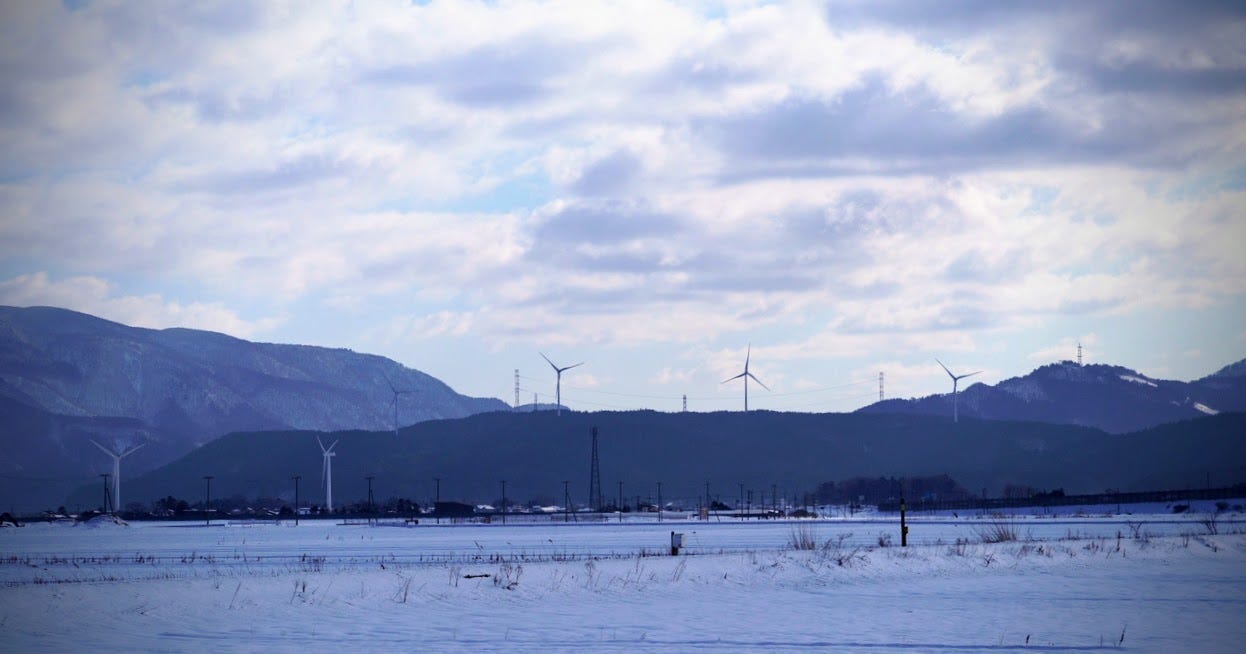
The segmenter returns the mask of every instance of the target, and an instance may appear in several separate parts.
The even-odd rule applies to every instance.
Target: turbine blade
[[[319,445],[322,450],[322,453],[326,451],[322,442],[319,436],[316,437],[316,438]]]
[[[747,373],[748,377],[754,380],[758,384],[762,386],[765,389],[769,391],[770,389],[756,377],[751,373]]]
[[[970,377],[971,376],[979,374],[984,371],[976,371],[974,372],[965,374],[960,376],[960,378]]]
[[[562,368],[560,372],[564,371],[580,366],[584,365],[585,362],[581,362],[576,364]]]
[[[951,372],[941,361],[936,358],[936,362],[944,369],[947,374],[955,380],[957,378]]]
[[[330,445],[327,451],[327,452],[331,453],[335,447],[338,443],[340,439],[339,440],[335,440],[332,445]]]
[[[383,373],[382,373],[387,383],[391,389],[391,391],[397,392],[392,382],[389,378],[388,376]]]
[[[557,372],[561,372],[561,370],[545,355],[541,352],[538,352],[547,363]]]
[[[749,368],[749,364],[751,357],[751,342],[750,342],[746,351],[746,357],[745,372],[747,372]]]
[[[123,458],[133,453],[145,445],[147,443],[140,443],[121,454],[119,458]]]
[[[98,448],[110,456],[117,457],[117,454],[110,450],[106,448],[94,440],[92,438],[90,442],[91,442]]]
[[[724,384],[727,383],[736,379],[743,377],[748,374],[747,372],[743,372],[720,383]]]

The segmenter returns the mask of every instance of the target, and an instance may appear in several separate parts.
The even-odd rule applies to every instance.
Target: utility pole
[[[658,481],[657,484],[658,508],[658,521],[661,522],[662,520],[662,512],[664,508],[662,498],[662,482]]]
[[[297,475],[292,477],[295,484],[295,505],[294,509],[295,523],[296,527],[299,523],[299,482],[302,477]]]
[[[104,502],[103,507],[105,513],[112,513],[111,504],[111,498],[109,480],[110,474],[104,473],[99,475],[103,478],[104,492]]]
[[[205,494],[205,527],[210,523],[210,486],[213,476],[203,476],[206,483]]]
[[[744,494],[743,483],[738,483],[739,490],[739,494],[737,503],[736,510],[737,515],[740,515],[744,502],[743,503]]]
[[[440,523],[440,518],[439,513],[437,509],[437,505],[440,501],[440,484],[441,478],[435,476],[435,489],[434,512],[437,525]]]
[[[619,516],[619,522],[622,522],[623,517],[622,514],[622,497],[623,495],[622,490],[623,486],[623,482],[620,480],[618,483],[618,503],[617,507]]]
[[[506,518],[506,507],[507,503],[506,494],[506,481],[502,479],[501,483],[502,501],[501,513],[502,519],[502,523],[505,524]]]
[[[772,483],[772,509],[777,514],[778,510],[777,495],[777,485]]]
[[[372,476],[367,476],[366,478],[368,485],[368,492],[367,501],[369,517],[369,522],[374,521],[374,515],[375,511],[374,506],[373,485],[372,484],[374,477]]]
[[[712,507],[710,495],[710,486],[708,480],[705,484],[705,504],[707,511],[707,520]]]
[[[569,488],[569,480],[563,480],[564,488],[564,522],[570,523],[570,511]]]

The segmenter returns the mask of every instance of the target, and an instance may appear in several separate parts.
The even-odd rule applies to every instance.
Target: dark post
[[[435,491],[434,512],[436,516],[436,521],[438,525],[440,521],[439,514],[436,507],[440,500],[440,483],[441,479],[438,477],[435,478]]]
[[[374,519],[374,500],[372,483],[374,478],[373,476],[367,476],[366,479],[368,483],[368,497],[367,501],[368,505],[368,512],[370,521]]]
[[[295,505],[294,509],[295,525],[299,525],[299,483],[301,476],[297,476],[291,477],[295,483]]]
[[[106,473],[99,475],[103,478],[104,486],[104,499],[103,508],[105,513],[112,513],[111,506],[111,495],[109,491],[109,479],[110,475]]]
[[[905,500],[902,496],[900,499],[900,511],[901,533],[901,547],[907,547],[907,542],[908,528],[906,524],[906,505]]]
[[[618,485],[618,502],[617,506],[619,517],[619,521],[622,522],[623,516],[622,517],[623,499],[622,501],[623,494],[622,492],[623,482],[619,480]]]
[[[777,485],[772,483],[772,509],[777,516],[778,509],[777,496]]]
[[[709,516],[712,509],[712,505],[710,495],[710,491],[709,482],[707,481],[705,485],[705,496],[706,516],[708,521]]]
[[[206,483],[205,494],[205,526],[210,524],[210,483],[214,476],[203,476]]]
[[[662,483],[657,481],[658,510],[658,521],[661,522],[662,520],[663,503],[662,498]]]
[[[744,491],[742,483],[738,483],[739,491],[737,503],[736,510],[737,517],[742,517],[742,511],[744,503]]]
[[[564,521],[569,523],[570,519],[569,485],[569,481],[564,479]]]
[[[502,479],[501,483],[502,501],[501,511],[502,523],[505,524],[506,510],[507,505],[506,492],[506,481]]]

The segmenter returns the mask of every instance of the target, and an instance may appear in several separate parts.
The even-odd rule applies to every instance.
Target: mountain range
[[[640,411],[584,413],[543,411],[479,414],[463,418],[422,422],[393,432],[335,432],[280,431],[235,433],[217,440],[168,465],[126,480],[125,497],[146,503],[169,495],[194,502],[204,498],[203,475],[213,475],[212,497],[278,498],[293,504],[293,475],[301,476],[303,506],[324,504],[322,457],[317,440],[338,441],[332,466],[334,497],[338,506],[367,498],[367,477],[373,477],[377,501],[405,497],[425,505],[439,489],[441,499],[489,502],[501,497],[501,481],[506,481],[509,500],[561,504],[565,479],[573,502],[584,504],[588,493],[593,427],[598,430],[602,495],[611,500],[621,493],[629,503],[637,496],[653,499],[661,482],[664,500],[695,501],[709,483],[711,494],[735,501],[741,489],[770,494],[773,485],[786,497],[814,491],[821,483],[859,477],[911,477],[947,474],[973,492],[998,498],[1008,484],[1095,494],[1109,488],[1127,491],[1228,485],[1246,480],[1246,413],[1226,413],[1120,435],[1082,426],[962,418],[958,424],[943,416],[853,413],[698,412],[672,413]],[[96,481],[79,489],[70,499],[70,509],[99,506],[102,486]]]
[[[125,499],[138,499],[146,479],[164,479],[146,489],[162,495],[179,492],[182,473],[218,475],[226,487],[231,474],[246,469],[255,483],[237,483],[238,492],[277,493],[292,473],[315,477],[321,461],[313,435],[331,433],[343,439],[340,459],[345,493],[369,470],[392,481],[395,495],[418,495],[434,475],[460,479],[462,497],[479,497],[504,477],[546,492],[551,479],[570,479],[584,466],[583,438],[591,422],[620,437],[602,444],[629,483],[722,484],[816,483],[854,475],[912,475],[960,472],[969,488],[1010,483],[1090,489],[1190,482],[1200,471],[1242,482],[1234,439],[1245,433],[1236,412],[1246,411],[1246,359],[1195,382],[1157,380],[1124,367],[1060,362],[996,384],[974,384],[959,394],[961,424],[951,423],[951,394],[874,403],[853,414],[566,412],[563,421],[544,407],[513,412],[502,400],[462,396],[433,377],[383,357],[330,348],[250,342],[203,330],[135,328],[65,309],[0,307],[0,508],[22,512],[57,506],[74,490],[77,501],[89,502],[99,491],[76,491],[112,466],[91,441],[113,449],[144,445],[123,463]],[[1042,474],[1032,474],[1022,456],[989,454],[997,448],[1062,453]],[[1149,449],[1133,447],[1161,432],[1179,440]],[[352,442],[364,445],[364,456],[347,455]],[[411,392],[398,397],[398,417],[394,413],[394,388]],[[1137,459],[1139,451],[1163,460]]]
[[[0,426],[0,498],[19,496],[44,504],[57,501],[85,478],[105,470],[105,455],[89,443],[92,439],[113,450],[144,444],[123,466],[131,476],[171,461],[229,432],[260,430],[394,430],[392,387],[408,392],[398,397],[398,424],[510,409],[502,400],[461,396],[436,378],[383,357],[330,348],[249,342],[217,333],[187,329],[156,330],[132,327],[64,309],[0,307]]]
[[[1069,361],[1042,366],[1024,376],[1007,379],[993,385],[976,383],[961,391],[957,399],[959,416],[993,420],[1033,421],[1094,427],[1112,433],[1125,433],[1168,423],[1226,412],[1246,412],[1246,358],[1209,376],[1190,382],[1154,379],[1125,367],[1098,364],[1082,365]],[[952,415],[952,398],[950,393],[914,399],[887,399],[859,409],[861,413]]]

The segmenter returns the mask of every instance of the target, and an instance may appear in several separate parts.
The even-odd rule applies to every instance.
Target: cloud
[[[282,325],[282,318],[273,317],[252,321],[245,320],[219,302],[205,303],[201,302],[183,303],[176,300],[166,300],[157,293],[138,296],[116,296],[112,291],[112,285],[106,280],[94,277],[73,277],[57,281],[50,280],[46,273],[40,272],[0,281],[0,303],[17,306],[53,306],[72,309],[129,325],[157,329],[180,327],[200,329],[219,332],[243,338],[249,338],[269,332]]]
[[[8,4],[0,8],[0,148],[0,251],[9,297],[95,309],[161,326],[183,319],[240,333],[271,333],[277,322],[248,321],[227,307],[264,305],[280,316],[295,306],[360,314],[413,297],[417,303],[370,321],[396,325],[392,341],[477,338],[491,346],[520,342],[693,345],[741,359],[719,341],[782,328],[758,351],[777,377],[799,362],[939,351],[974,352],[987,334],[1014,333],[1057,316],[1101,317],[1157,308],[1211,307],[1242,301],[1246,270],[1237,245],[1246,240],[1241,175],[1246,129],[1246,20],[1233,4],[1040,3],[736,2],[706,4],[581,2],[322,5],[294,13],[266,2],[233,6]]]

